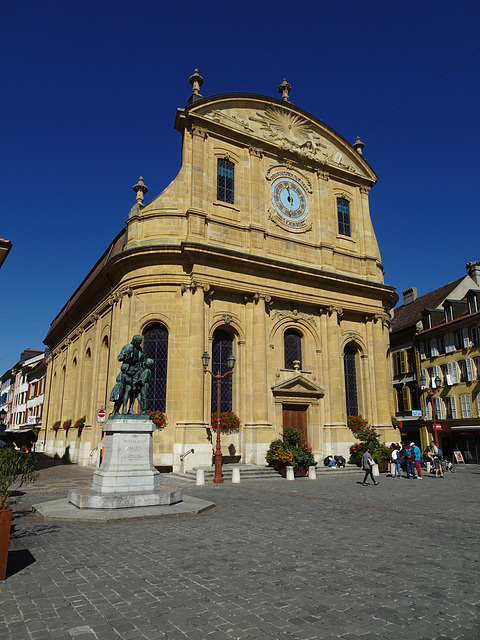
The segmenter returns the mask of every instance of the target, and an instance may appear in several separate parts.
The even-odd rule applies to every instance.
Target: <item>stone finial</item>
[[[203,79],[201,75],[199,74],[198,69],[195,69],[195,70],[192,76],[190,76],[189,81],[192,86],[192,94],[201,98],[200,89],[203,83]]]
[[[279,87],[279,92],[282,96],[282,100],[286,102],[290,101],[289,100],[289,94],[291,90],[291,85],[287,82],[285,78],[284,79],[282,83]]]
[[[360,154],[358,155],[362,155],[362,151],[365,145],[362,141],[361,141],[359,136],[357,136],[356,141],[353,145],[354,149]]]
[[[133,189],[136,193],[136,199],[138,204],[142,205],[144,200],[144,197],[148,191],[148,187],[144,184],[142,175],[141,175],[137,184],[133,186]]]

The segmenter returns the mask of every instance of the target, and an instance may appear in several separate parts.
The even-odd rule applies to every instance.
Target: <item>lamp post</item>
[[[222,470],[222,458],[220,432],[220,390],[221,380],[227,376],[232,375],[235,362],[235,358],[232,353],[227,360],[228,371],[221,375],[219,370],[216,375],[210,370],[208,370],[208,366],[210,359],[209,354],[205,351],[202,357],[202,365],[203,363],[204,374],[209,373],[217,383],[217,431],[215,457],[215,472],[213,482],[218,484],[223,483]]]
[[[440,378],[438,376],[434,378],[435,388],[427,389],[427,393],[429,397],[431,402],[432,414],[432,428],[434,439],[435,445],[438,449],[438,435],[436,427],[436,417],[434,397],[439,388],[441,384]]]

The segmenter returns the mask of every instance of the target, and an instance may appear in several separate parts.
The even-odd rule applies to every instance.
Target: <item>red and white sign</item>
[[[442,425],[438,423],[439,424],[433,424],[433,429],[438,430],[442,430]]]
[[[106,415],[106,411],[103,409],[99,409],[97,412],[97,421],[100,422],[105,422]]]

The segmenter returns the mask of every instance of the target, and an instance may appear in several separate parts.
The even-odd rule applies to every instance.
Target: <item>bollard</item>
[[[205,479],[204,470],[202,469],[198,469],[197,467],[196,474],[196,486],[203,486],[205,483]]]
[[[294,479],[294,470],[292,466],[287,466],[286,469],[286,479],[289,480],[293,481]]]
[[[240,477],[240,469],[235,467],[234,467],[232,469],[232,483],[239,483],[241,482]]]
[[[316,480],[316,467],[314,466],[309,466],[308,473],[308,478],[312,480]]]

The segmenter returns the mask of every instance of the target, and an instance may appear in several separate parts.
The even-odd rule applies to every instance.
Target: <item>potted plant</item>
[[[55,433],[58,431],[61,425],[61,421],[59,420],[53,424],[52,429]]]
[[[62,427],[64,430],[68,430],[71,427],[72,421],[71,419],[68,419],[63,422]]]
[[[293,466],[295,477],[307,476],[309,466],[316,466],[316,462],[313,455],[312,448],[307,442],[303,441],[303,434],[299,430],[288,427],[284,427],[282,437],[273,441],[270,446],[265,457],[270,466],[273,466],[284,478],[286,474],[286,466]]]
[[[372,426],[367,425],[359,429],[354,433],[359,442],[354,444],[349,447],[350,453],[350,463],[360,466],[362,457],[367,450],[371,451],[372,458],[379,466],[379,471],[382,472],[388,471],[388,464],[391,458],[391,449],[385,443],[381,443],[379,439],[380,435]]]
[[[0,580],[5,579],[7,565],[12,513],[12,505],[18,500],[12,499],[12,487],[15,483],[18,489],[25,485],[34,481],[38,475],[34,467],[34,462],[30,455],[15,450],[8,447],[2,447],[0,450]]]
[[[74,424],[74,428],[81,429],[84,427],[86,420],[86,416],[83,416],[83,417],[77,420]]]

